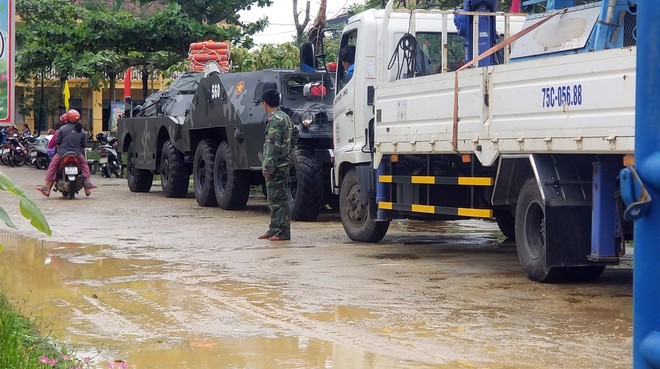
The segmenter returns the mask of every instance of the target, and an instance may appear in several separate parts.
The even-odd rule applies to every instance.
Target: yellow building
[[[73,78],[68,80],[70,95],[69,108],[80,110],[84,129],[95,134],[102,131],[108,131],[112,104],[110,100],[109,89],[104,87],[99,90],[95,90],[89,87],[88,81],[84,79]],[[14,109],[15,113],[14,124],[18,129],[26,122],[34,133],[37,125],[35,121],[37,115],[25,116],[20,113],[20,105],[26,94],[26,84],[16,81],[15,92],[16,96]],[[134,102],[134,106],[144,101],[142,86],[142,72],[132,68],[131,89],[131,97]],[[41,131],[56,127],[61,114],[60,109],[49,109],[50,111],[57,110],[57,112],[48,114],[46,121],[46,127],[41,127]],[[123,103],[124,93],[124,74],[118,76],[115,88],[115,101]],[[49,80],[46,84],[46,95],[62,95],[59,80]],[[163,88],[165,82],[162,78],[156,79],[149,79],[148,95]],[[35,91],[41,88],[39,81],[30,82]]]

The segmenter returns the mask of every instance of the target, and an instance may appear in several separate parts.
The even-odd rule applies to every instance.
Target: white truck
[[[515,240],[520,262],[529,279],[544,282],[598,279],[606,264],[617,263],[629,234],[617,195],[619,170],[634,157],[635,63],[636,0],[608,0],[559,10],[549,0],[547,13],[528,17],[522,27],[526,33],[534,23],[546,22],[513,42],[509,53],[480,66],[454,72],[463,62],[464,54],[476,55],[493,45],[494,33],[514,32],[521,28],[515,17],[493,22],[493,9],[480,5],[458,15],[439,11],[395,11],[391,0],[385,10],[370,10],[351,17],[344,28],[340,46],[355,45],[354,76],[346,82],[340,65],[334,108],[334,150],[333,189],[339,194],[341,219],[346,233],[353,241],[378,242],[383,238],[392,219],[410,218],[439,219],[462,217],[495,218],[504,235]],[[456,16],[468,20],[456,27],[452,21]],[[466,39],[459,34],[462,27],[469,31]],[[482,27],[482,19],[489,19],[491,26]],[[529,0],[522,5],[542,2]]]

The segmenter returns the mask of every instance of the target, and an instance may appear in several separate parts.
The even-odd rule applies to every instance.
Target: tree
[[[294,42],[282,43],[284,44],[274,45],[266,44],[254,51],[250,51],[246,48],[239,47],[234,49],[232,55],[233,71],[238,72],[243,72],[259,70],[276,68],[293,69],[297,67],[299,62],[299,48]]]
[[[16,76],[20,81],[37,80],[40,84],[39,100],[32,105],[36,110],[27,113],[30,115],[35,114],[38,129],[46,126],[46,107],[51,105],[47,103],[45,91],[47,74],[51,71],[54,66],[58,67],[59,77],[62,82],[73,72],[74,56],[76,55],[75,46],[71,41],[74,37],[78,12],[75,6],[65,0],[21,0],[16,3],[16,10],[22,21],[17,24],[17,35]]]
[[[327,0],[322,0],[314,23],[308,32],[307,37],[308,41],[314,46],[314,50],[317,55],[323,52],[323,43],[325,35],[326,14],[327,4]]]
[[[206,24],[213,24],[224,23],[228,25],[235,25],[241,27],[245,27],[244,31],[248,34],[252,34],[256,31],[262,30],[266,24],[264,20],[261,20],[252,24],[239,22],[238,12],[242,10],[250,10],[255,3],[260,7],[271,6],[272,0],[234,0],[230,1],[222,0],[168,0],[172,3],[175,3],[181,6],[183,13],[187,14],[189,17],[199,23]]]
[[[140,67],[144,73],[143,88],[146,94],[149,74],[157,70],[165,70],[185,59],[190,43],[208,39],[223,40],[236,44],[243,42],[250,46],[249,35],[265,27],[266,20],[245,24],[238,22],[237,12],[255,3],[259,6],[270,5],[270,0],[243,0],[230,2],[217,0],[199,1],[167,1],[83,0],[79,1],[61,0],[17,0],[16,9],[21,21],[17,26],[17,77],[23,81],[45,78],[52,71],[56,71],[61,86],[69,76],[75,75],[87,78],[91,87],[98,88],[107,81],[113,94],[117,75],[131,65]],[[42,111],[39,115],[40,122],[46,113]],[[32,106],[44,106],[43,102]],[[222,26],[216,25],[220,21],[224,22]]]
[[[306,2],[305,15],[304,19],[302,23],[300,23],[299,18],[300,13],[298,10],[298,0],[292,0],[293,10],[293,14],[294,22],[296,30],[296,42],[299,46],[302,42],[304,32],[310,19],[310,1],[308,0]]]

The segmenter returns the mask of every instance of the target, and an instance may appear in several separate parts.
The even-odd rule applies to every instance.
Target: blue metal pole
[[[660,226],[660,208],[657,203],[660,198],[660,124],[657,119],[660,115],[660,38],[660,6],[653,0],[639,0],[637,18],[638,23],[637,32],[636,106],[635,157],[637,171],[649,194],[655,201],[651,202],[647,212],[635,222],[634,268],[633,289],[633,368],[638,369],[660,369],[660,268],[660,243],[656,232]]]

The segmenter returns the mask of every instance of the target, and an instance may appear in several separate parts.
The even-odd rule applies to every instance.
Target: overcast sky
[[[264,31],[253,36],[256,44],[275,43],[280,43],[292,41],[295,35],[295,27],[293,17],[292,0],[272,0],[271,7],[261,8],[255,6],[249,11],[243,11],[239,13],[242,21],[251,22],[265,16],[269,18],[270,25]],[[327,0],[327,18],[329,19],[341,13],[350,6],[356,3],[361,4],[365,0]],[[310,0],[310,25],[316,17],[321,0]],[[306,0],[298,0],[298,7],[301,14],[299,17],[301,23],[304,19],[304,12],[306,4]]]

